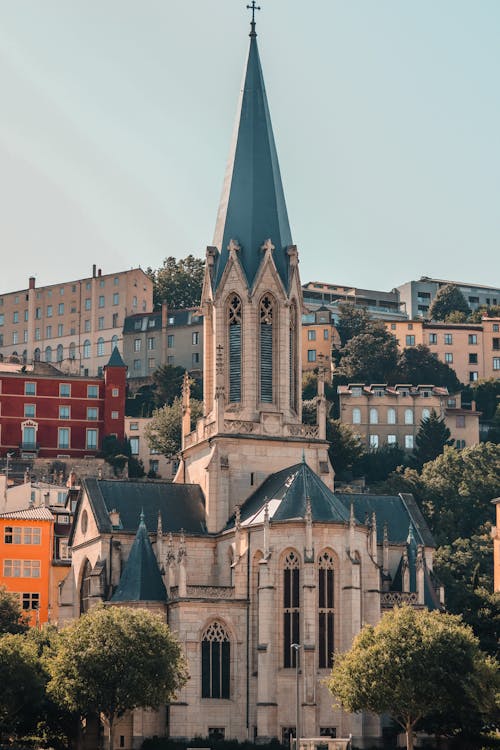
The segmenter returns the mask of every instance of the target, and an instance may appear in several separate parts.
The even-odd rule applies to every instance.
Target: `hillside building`
[[[422,276],[419,280],[412,280],[396,287],[393,291],[399,293],[400,301],[405,307],[410,319],[421,317],[428,318],[430,307],[440,288],[450,284],[456,287],[463,295],[469,307],[473,311],[484,305],[493,306],[500,304],[500,288],[483,285],[458,282]]]

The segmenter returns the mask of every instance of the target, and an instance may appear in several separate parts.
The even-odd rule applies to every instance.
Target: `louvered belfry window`
[[[230,642],[229,637],[223,625],[216,620],[208,626],[204,633],[202,640],[202,698],[210,698],[229,699],[230,695]]]
[[[297,411],[297,347],[296,343],[297,327],[297,309],[295,303],[292,303],[290,309],[290,319],[289,342],[290,355],[289,366],[290,407],[292,410]]]
[[[290,551],[285,558],[283,574],[283,663],[285,668],[295,667],[297,655],[296,650],[291,648],[293,643],[300,643],[299,628],[299,611],[300,604],[299,571],[299,561],[297,553]]]
[[[267,295],[262,298],[260,306],[260,401],[266,403],[273,403],[273,331],[274,301],[270,295]]]
[[[334,561],[332,556],[327,550],[319,555],[318,564],[318,614],[319,668],[331,668],[333,664],[334,640],[334,617],[335,613],[334,604]]]
[[[242,350],[242,308],[241,299],[236,295],[232,295],[229,301],[228,310],[229,350],[229,398],[230,402],[241,402],[241,372]]]

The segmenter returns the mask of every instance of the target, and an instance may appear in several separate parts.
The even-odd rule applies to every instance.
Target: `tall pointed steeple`
[[[292,240],[281,177],[255,32],[255,22],[251,30],[248,56],[240,98],[230,154],[227,166],[213,242],[220,252],[214,278],[214,287],[217,287],[228,259],[228,247],[231,240],[239,246],[238,254],[241,265],[246,275],[248,284],[252,285],[263,255],[261,248],[270,239],[274,247],[273,254],[275,264],[285,288],[288,289],[288,275],[289,260],[286,249],[292,244]]]

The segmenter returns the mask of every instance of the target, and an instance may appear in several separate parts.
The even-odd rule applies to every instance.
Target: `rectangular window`
[[[134,351],[139,352],[141,349],[141,340],[140,338],[136,338],[134,341]]]
[[[156,361],[154,357],[150,357],[152,358],[148,358],[148,367],[150,370],[155,369],[156,365]]]
[[[4,324],[4,313],[0,313],[0,326],[3,326]]]
[[[371,448],[378,448],[379,444],[379,437],[377,434],[374,434],[370,435],[369,443]]]
[[[111,419],[116,420],[119,418],[119,412],[117,411],[112,411],[111,414]]]
[[[58,325],[58,334],[56,335],[60,336],[58,337],[63,336],[63,324],[61,323],[59,324]]]
[[[199,345],[199,332],[192,332],[192,345]]]
[[[98,418],[98,408],[96,407],[88,407],[87,410],[87,420],[92,421],[96,421]]]
[[[493,360],[493,370],[498,371],[496,370],[500,370],[500,357],[494,357]]]
[[[316,331],[314,330],[309,330],[308,333],[308,340],[311,341],[315,341],[316,339]]]
[[[14,331],[12,337],[12,342],[13,344],[17,344],[18,342],[18,332],[16,331]]]
[[[48,317],[52,317],[53,313],[53,307],[52,305],[48,305],[46,311],[46,316]]]
[[[405,447],[408,451],[409,450],[413,449],[414,445],[414,440],[413,435],[405,435]]]
[[[91,321],[88,319],[87,318],[84,322],[84,331],[86,332],[90,332],[91,328]]]
[[[28,332],[29,331],[25,330],[23,332],[23,343],[27,343],[28,339]]]
[[[141,369],[141,360],[139,359],[134,359],[133,363],[133,367],[134,371],[140,371]]]
[[[197,352],[196,352],[192,354],[192,364],[195,365],[199,364],[200,358],[200,354]]]
[[[63,304],[62,302],[58,304],[58,313],[59,315],[63,315],[64,313],[64,302]]]
[[[173,348],[175,339],[173,334],[169,334],[167,337],[167,347],[169,348]]]
[[[139,437],[132,437],[129,439],[132,456],[133,455],[139,455]]]
[[[139,429],[139,425],[138,422],[131,422],[129,426],[129,429],[133,431],[137,431]]]
[[[21,599],[21,606],[24,611],[34,610],[38,610],[40,605],[40,597],[39,593],[26,593],[24,592],[20,595]]]
[[[449,352],[446,352],[445,355],[445,362],[448,364],[452,364],[453,362],[453,353]]]
[[[91,309],[91,298],[86,298],[84,304],[84,308],[86,311],[90,311]]]
[[[468,337],[468,344],[471,345],[476,345],[477,343],[477,335],[475,334],[469,334]]]
[[[392,331],[393,330],[396,330],[396,325],[395,323],[391,323],[390,327]]]
[[[149,337],[147,341],[147,347],[149,351],[155,350],[156,346],[155,338],[153,337]]]
[[[59,419],[70,419],[70,407],[68,406],[59,406]]]
[[[453,343],[453,334],[451,334],[447,333],[449,334],[444,334],[444,343],[447,345],[452,345]]]
[[[105,304],[105,299],[104,295],[100,295],[99,294],[98,303],[99,308],[104,308]]]
[[[24,417],[34,419],[36,415],[36,406],[33,404],[25,404],[24,407]]]
[[[329,338],[329,330],[327,329],[323,329],[323,338],[324,340],[328,340]]]
[[[91,450],[97,450],[98,433],[98,429],[86,429],[86,449]]]
[[[113,313],[112,316],[112,327],[114,328],[118,327],[118,313]]]
[[[37,307],[35,311],[35,318],[37,319],[41,319],[41,308],[39,307]]]
[[[67,383],[61,383],[59,387],[59,393],[60,397],[70,397],[71,395],[71,384]]]
[[[23,544],[29,545],[34,544],[39,545],[41,542],[41,529],[38,527],[30,528],[32,527],[23,527]]]
[[[478,372],[476,371],[470,371],[469,374],[469,382],[476,382],[478,379]]]
[[[70,445],[70,428],[58,428],[58,449],[69,449]]]
[[[387,437],[387,444],[392,445],[396,444],[397,442],[397,436],[393,434],[389,434]]]
[[[102,316],[98,318],[98,328],[99,330],[103,330],[104,328],[104,317]]]
[[[456,427],[459,428],[465,428],[465,415],[457,415],[456,418]]]
[[[29,315],[28,310],[24,310],[24,321],[27,322],[29,318]]]
[[[35,328],[35,340],[39,340],[41,339],[41,335],[40,328]]]
[[[175,361],[175,357],[172,355],[168,355],[167,358],[167,364],[172,365],[173,365]]]
[[[87,398],[98,398],[98,386],[96,385],[88,385],[87,388]]]
[[[25,395],[36,395],[36,383],[30,382],[26,382],[25,385],[24,391]]]
[[[413,335],[406,335],[406,345],[409,346],[414,346],[415,344],[415,336]]]
[[[308,352],[308,362],[315,362],[316,360],[316,350],[314,349],[309,349]]]
[[[477,364],[478,362],[478,354],[476,353],[469,353],[469,364]]]
[[[3,567],[3,575],[6,577],[21,577],[21,560],[15,560],[5,559]]]
[[[493,338],[492,339],[492,346],[493,350],[500,350],[500,338],[496,337],[495,337]]]
[[[117,388],[113,388],[112,391],[112,397],[116,397],[115,398],[119,396],[119,389]]]
[[[47,325],[46,328],[46,338],[51,338],[52,336],[52,327],[51,325]]]
[[[119,303],[119,294],[120,293],[116,292],[114,293],[113,294],[113,305],[118,305]]]

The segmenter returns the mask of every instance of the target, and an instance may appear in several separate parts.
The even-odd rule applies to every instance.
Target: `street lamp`
[[[6,464],[5,479],[4,500],[5,505],[7,505],[7,490],[8,486],[9,468],[9,462],[12,457],[15,454],[7,452],[6,457]]]
[[[299,643],[292,643],[290,647],[293,655],[293,649],[295,652],[295,660],[296,688],[296,729],[295,750],[299,750],[300,726],[300,708],[299,685],[299,651],[301,647]]]

